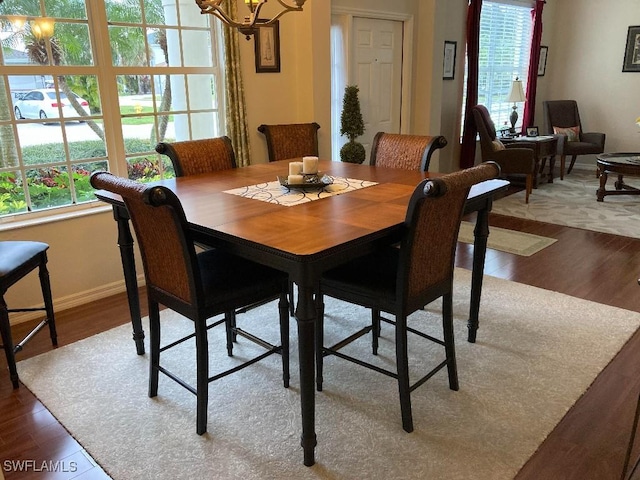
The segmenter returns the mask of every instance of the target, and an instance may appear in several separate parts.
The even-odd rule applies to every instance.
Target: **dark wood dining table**
[[[228,193],[232,189],[276,181],[278,175],[288,175],[288,160],[160,181],[178,195],[196,239],[254,261],[286,272],[298,288],[295,315],[298,327],[302,438],[305,465],[310,466],[315,463],[315,362],[314,325],[316,314],[314,295],[321,274],[327,270],[399,239],[409,199],[416,185],[424,178],[440,174],[327,161],[319,161],[319,171],[332,176],[373,182],[377,184],[341,194],[292,206],[286,206]],[[508,188],[508,181],[495,179],[473,186],[466,203],[465,213],[477,212],[476,218],[468,340],[475,343],[477,329],[484,264],[488,233],[488,217],[494,197]],[[137,354],[144,354],[144,334],[141,323],[133,243],[126,209],[119,195],[100,190],[96,192],[97,198],[112,205],[118,228],[118,240],[125,277]]]

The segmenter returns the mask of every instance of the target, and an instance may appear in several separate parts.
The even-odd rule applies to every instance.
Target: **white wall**
[[[466,23],[467,1],[437,0],[436,20],[436,26],[438,42],[434,48],[443,50],[445,40],[457,42],[455,71],[453,80],[441,80],[442,74],[440,78],[441,92],[434,102],[439,108],[438,113],[434,111],[433,115],[440,115],[440,132],[448,141],[448,146],[439,151],[439,172],[450,172],[459,169],[460,143],[461,105],[464,80]],[[437,71],[442,73],[442,51],[439,56],[434,58],[434,64],[438,67]]]
[[[291,12],[280,18],[281,73],[256,73],[254,61],[254,41],[241,39],[240,43],[252,163],[267,162],[268,156],[264,136],[256,131],[259,125],[265,123],[284,123],[317,122],[322,126],[318,133],[319,141],[319,152],[321,156],[331,155],[330,116],[331,89],[330,38],[329,34],[331,5],[328,1],[309,0],[305,3],[303,12]],[[262,10],[261,16],[268,17],[279,10],[277,2],[269,2]],[[238,0],[238,11],[243,13],[246,9],[243,0]]]
[[[605,151],[640,151],[640,130],[635,124],[635,120],[640,114],[640,73],[622,73],[622,69],[628,26],[640,25],[640,2],[636,0],[618,0],[611,2],[596,0],[548,0],[544,17],[543,45],[549,45],[547,68],[545,77],[539,77],[538,104],[536,111],[536,120],[541,126],[543,121],[541,105],[542,100],[573,99],[578,102],[582,125],[585,131],[606,132]],[[578,159],[595,165],[595,156],[585,156]]]

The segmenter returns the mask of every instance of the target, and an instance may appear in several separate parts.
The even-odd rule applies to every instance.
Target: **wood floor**
[[[490,225],[558,238],[556,243],[529,258],[488,250],[484,273],[494,276],[559,292],[600,303],[640,312],[640,287],[637,282],[640,272],[640,240],[491,214]],[[587,480],[604,480],[620,478],[640,385],[640,334],[636,333],[560,423],[516,477],[520,480],[557,480],[564,479]],[[6,363],[3,355],[0,361],[0,458],[6,479],[102,479],[109,478],[93,461],[47,410],[24,386],[13,391],[6,370]],[[57,322],[60,345],[65,345],[129,321],[125,295],[121,294],[104,300],[58,313]],[[43,331],[19,355],[19,360],[51,349],[47,335]],[[456,265],[470,269],[472,248],[460,243]],[[42,461],[59,462],[64,470],[76,470],[53,474],[42,472]],[[41,471],[35,472],[33,466],[26,472],[14,471],[18,460],[32,460]],[[13,330],[15,339],[24,333],[26,325],[17,325]],[[632,461],[640,454],[640,449],[635,450]],[[632,478],[640,479],[639,473]]]

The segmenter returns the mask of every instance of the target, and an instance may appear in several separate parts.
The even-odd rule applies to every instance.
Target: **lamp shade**
[[[522,81],[516,78],[512,83],[511,89],[508,96],[506,100],[508,102],[525,102],[526,98],[523,90]]]

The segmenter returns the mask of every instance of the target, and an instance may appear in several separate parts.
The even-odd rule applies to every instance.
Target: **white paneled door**
[[[403,23],[399,21],[355,17],[353,23],[352,61],[350,67],[350,83],[358,85],[362,113],[365,124],[365,134],[357,139],[366,148],[367,158],[365,164],[369,162],[372,139],[378,131],[400,133],[402,94]]]

